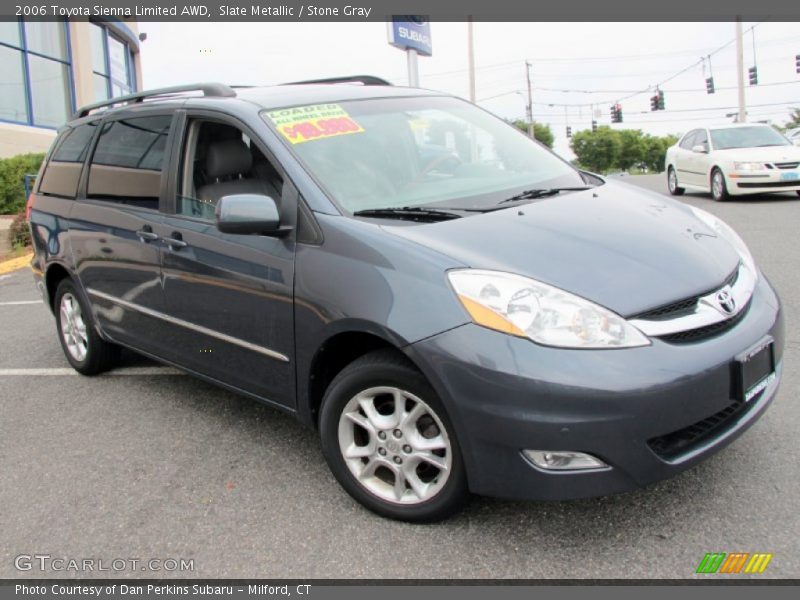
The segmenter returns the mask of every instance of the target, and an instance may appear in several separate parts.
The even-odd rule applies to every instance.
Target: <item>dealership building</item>
[[[79,106],[139,90],[141,82],[138,25],[134,19],[91,21],[34,21],[0,22],[0,70],[2,74],[0,98],[0,158],[26,153],[46,151],[59,128]]]

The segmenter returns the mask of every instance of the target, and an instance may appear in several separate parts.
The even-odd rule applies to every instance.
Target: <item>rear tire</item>
[[[729,200],[730,196],[727,190],[727,185],[722,171],[718,168],[713,168],[711,175],[711,194],[713,199],[718,202],[723,202]]]
[[[323,401],[319,422],[323,453],[334,476],[351,496],[371,511],[388,518],[412,522],[430,522],[444,519],[458,510],[468,497],[467,479],[456,435],[443,405],[423,375],[401,355],[381,349],[356,360],[339,373],[328,388]]]
[[[677,175],[675,170],[671,165],[668,169],[667,180],[668,185],[668,189],[671,195],[679,196],[684,194],[686,188],[679,187],[678,184]]]
[[[796,193],[799,197],[800,195],[800,190],[797,190]]]
[[[109,369],[118,361],[120,347],[103,340],[97,333],[88,303],[82,297],[72,280],[66,278],[57,287],[54,303],[57,331],[62,348],[69,363],[75,370],[84,375],[93,375]]]

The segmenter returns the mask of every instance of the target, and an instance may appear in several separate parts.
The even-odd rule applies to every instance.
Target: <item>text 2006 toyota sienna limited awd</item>
[[[339,84],[339,80],[237,90],[216,83],[157,90],[82,109],[60,132],[41,171],[29,207],[35,249],[34,276],[55,316],[58,336],[69,362],[84,375],[110,368],[121,345],[283,410],[319,431],[325,457],[338,481],[355,499],[381,515],[415,521],[440,519],[453,512],[469,493],[535,500],[576,498],[624,491],[676,474],[722,448],[759,418],[774,396],[780,380],[784,333],[780,301],[739,236],[715,216],[667,198],[577,170],[503,121],[460,99],[432,92],[389,86],[374,78],[359,77],[360,85]]]

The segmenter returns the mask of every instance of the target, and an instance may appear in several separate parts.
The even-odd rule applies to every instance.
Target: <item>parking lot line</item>
[[[44,302],[40,299],[38,300],[32,300],[14,301],[10,301],[0,302],[0,306],[5,306],[26,305],[41,304]]]
[[[78,372],[71,368],[0,368],[0,377],[7,376],[63,376],[80,375]],[[103,375],[120,376],[161,375],[183,375],[183,371],[169,367],[157,367],[139,367],[121,368],[107,372]]]

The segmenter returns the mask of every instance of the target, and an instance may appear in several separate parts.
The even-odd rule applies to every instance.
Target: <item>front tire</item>
[[[119,347],[103,340],[96,331],[89,308],[74,284],[70,279],[64,279],[58,286],[55,296],[55,313],[57,329],[61,346],[68,361],[75,370],[84,375],[93,375],[111,368],[119,357]]]
[[[724,175],[719,168],[712,169],[711,178],[711,194],[713,199],[718,202],[723,202],[729,200],[730,196],[727,190],[727,186]]]
[[[671,165],[668,170],[667,179],[668,189],[671,195],[679,196],[684,194],[686,188],[679,187],[678,184],[677,175],[675,170]]]
[[[331,383],[325,395],[320,415],[320,430],[323,452],[333,474],[345,490],[360,503],[381,516],[411,522],[430,522],[444,519],[458,510],[468,497],[466,476],[456,436],[443,405],[424,377],[402,356],[390,351],[377,351],[359,358],[344,369]]]

